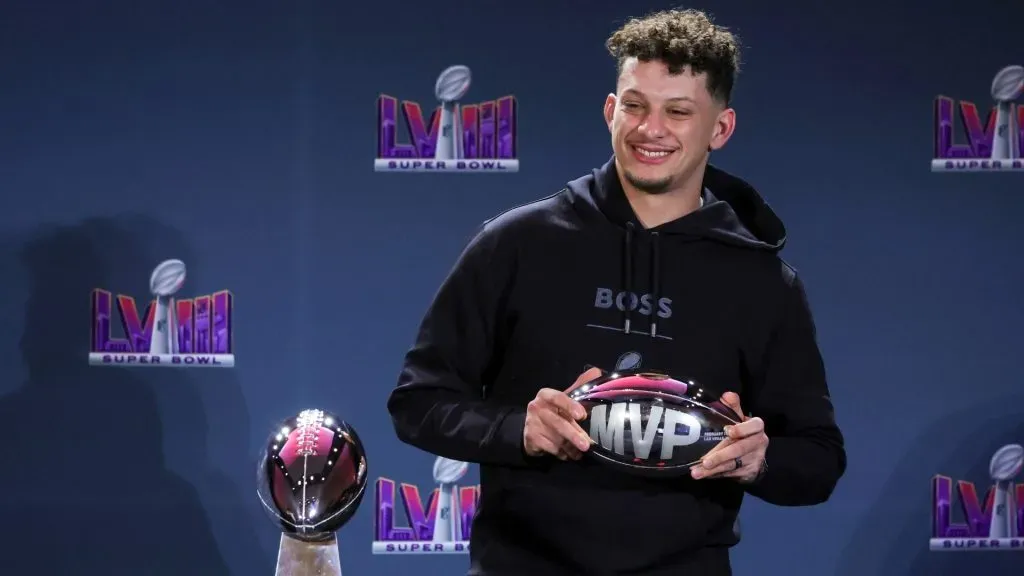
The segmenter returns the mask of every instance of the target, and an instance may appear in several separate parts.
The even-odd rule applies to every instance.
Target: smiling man
[[[735,37],[697,11],[669,11],[630,21],[606,43],[618,67],[617,88],[603,103],[614,155],[604,166],[570,183],[558,194],[506,212],[488,221],[469,244],[434,298],[387,405],[400,439],[434,454],[481,465],[481,495],[472,529],[470,576],[570,575],[725,576],[731,574],[729,549],[739,541],[736,519],[745,493],[784,507],[813,505],[827,501],[847,465],[842,437],[836,423],[802,280],[778,255],[786,239],[783,224],[751,185],[708,164],[709,153],[726,145],[737,123],[729,103],[740,56]],[[689,476],[646,480],[600,465],[585,455],[590,445],[584,411],[564,391],[600,375],[600,367],[620,368],[626,358],[630,367],[658,369],[722,392],[724,401],[745,417]],[[630,440],[643,431],[628,430]]]

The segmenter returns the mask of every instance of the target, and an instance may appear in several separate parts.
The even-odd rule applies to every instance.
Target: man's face
[[[706,85],[706,74],[695,75],[687,68],[677,75],[670,75],[665,64],[659,61],[642,62],[632,57],[624,62],[617,86],[617,94],[608,95],[604,108],[604,115],[610,129],[613,149],[623,177],[637,189],[652,194],[668,192],[686,181],[697,169],[702,169],[709,150],[722,148],[732,134],[735,123],[735,112],[712,99]]]

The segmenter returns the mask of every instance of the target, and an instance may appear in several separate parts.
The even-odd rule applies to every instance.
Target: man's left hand
[[[764,431],[764,423],[760,417],[747,418],[742,410],[738,394],[727,392],[720,399],[742,418],[740,423],[726,427],[727,438],[705,455],[700,465],[693,467],[691,474],[694,479],[717,478],[733,478],[742,483],[750,483],[756,480],[761,473],[769,440]]]

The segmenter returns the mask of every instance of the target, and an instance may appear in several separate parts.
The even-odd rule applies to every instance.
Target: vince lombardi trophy
[[[445,69],[438,77],[435,86],[435,95],[441,105],[441,113],[439,125],[439,132],[436,142],[434,159],[439,161],[463,159],[463,140],[461,114],[459,102],[466,94],[470,85],[471,73],[469,67],[462,65],[456,65]]]
[[[991,154],[991,160],[1007,160],[1020,158],[1019,141],[1019,130],[1016,119],[1014,102],[1024,93],[1024,66],[1008,66],[999,71],[994,78],[991,89],[991,94],[996,104],[996,119]]]
[[[458,498],[456,482],[466,474],[469,467],[467,463],[453,460],[442,457],[438,457],[435,461],[433,469],[433,475],[435,482],[439,484],[432,542],[453,542],[462,541],[461,523],[458,505]]]
[[[150,280],[150,291],[156,298],[153,332],[151,337],[149,353],[155,355],[177,354],[179,352],[178,343],[176,306],[173,296],[182,288],[186,277],[186,271],[185,264],[180,260],[173,259],[162,262],[153,270]]]
[[[1013,487],[1013,481],[1021,472],[1024,465],[1024,446],[1012,444],[1003,447],[996,451],[990,462],[990,475],[995,484],[995,491],[989,533],[989,537],[995,539],[1014,538],[1018,536],[1017,531],[1016,506]]]

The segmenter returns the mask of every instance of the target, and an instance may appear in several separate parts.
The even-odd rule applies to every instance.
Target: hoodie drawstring
[[[635,226],[633,222],[626,222],[624,266],[624,285],[627,301],[624,306],[624,323],[623,330],[625,334],[631,334],[632,307],[632,300],[634,296],[633,289],[633,241],[635,233]],[[650,322],[650,330],[649,334],[652,338],[657,336],[657,316],[660,297],[660,236],[658,232],[654,231],[650,233],[651,239],[651,286],[650,291],[651,299]],[[642,296],[636,296],[638,308]]]
[[[650,334],[652,338],[657,336],[657,321],[660,297],[660,272],[659,233],[655,231],[651,233],[652,241],[651,264],[652,270],[651,289],[651,293]]]
[[[625,248],[624,281],[627,301],[624,307],[624,334],[631,334],[631,320],[632,306],[631,300],[633,296],[632,286],[633,274],[632,249],[634,230],[634,226],[633,222],[626,222]]]

